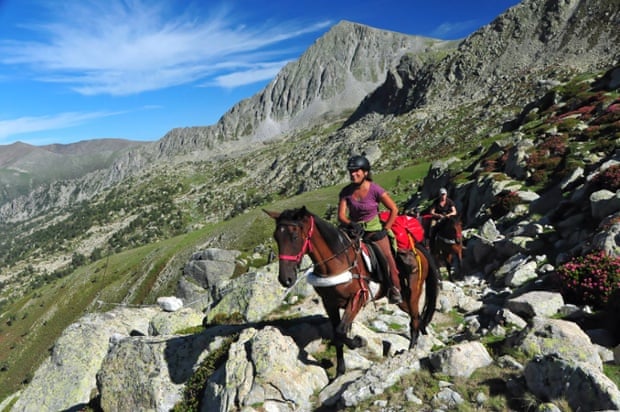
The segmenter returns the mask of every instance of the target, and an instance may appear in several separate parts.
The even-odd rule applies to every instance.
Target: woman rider
[[[351,183],[342,189],[339,195],[338,220],[342,224],[347,225],[354,221],[362,226],[367,236],[379,246],[388,263],[391,286],[388,292],[389,303],[402,303],[400,288],[399,271],[392,253],[390,240],[383,230],[390,230],[398,214],[398,207],[386,191],[372,180],[369,161],[363,156],[353,156],[348,160],[347,167],[349,172]],[[382,226],[379,216],[379,207],[382,203],[390,212],[390,216]]]
[[[439,191],[439,196],[434,202],[430,211],[433,221],[431,225],[431,229],[429,235],[429,239],[433,242],[437,229],[437,223],[443,219],[452,217],[453,216],[457,216],[457,212],[455,204],[451,199],[447,197],[447,189],[442,187]]]

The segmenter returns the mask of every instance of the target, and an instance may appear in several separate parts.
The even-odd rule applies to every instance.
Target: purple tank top
[[[360,223],[369,221],[378,215],[379,210],[380,198],[385,192],[385,189],[371,181],[369,191],[365,197],[358,201],[351,196],[355,189],[355,186],[349,185],[342,189],[339,195],[340,199],[345,199],[348,207],[349,217],[352,221]]]

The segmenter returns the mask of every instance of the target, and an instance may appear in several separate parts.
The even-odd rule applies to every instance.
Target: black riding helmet
[[[349,158],[347,164],[347,169],[350,171],[361,169],[365,171],[370,171],[371,168],[370,163],[366,157],[358,155]]]

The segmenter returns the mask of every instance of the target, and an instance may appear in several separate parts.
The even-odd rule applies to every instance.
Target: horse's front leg
[[[341,324],[339,306],[331,304],[327,304],[324,299],[324,305],[332,327],[332,343],[336,349],[336,377],[343,375],[345,373],[346,369],[344,360],[343,347],[344,342],[340,338],[338,334],[338,329]]]
[[[408,303],[408,310],[410,318],[409,326],[410,328],[410,339],[409,350],[413,349],[416,346],[419,335],[421,321],[420,314],[420,299],[424,286],[421,272],[419,268],[415,268],[409,276],[409,288],[408,292],[409,296]]]
[[[344,311],[342,319],[336,330],[336,337],[351,349],[359,348],[365,346],[367,342],[361,337],[357,335],[352,338],[348,337],[354,320],[357,315],[363,306],[365,297],[360,294],[364,292],[359,291],[357,295],[350,299],[348,301]]]

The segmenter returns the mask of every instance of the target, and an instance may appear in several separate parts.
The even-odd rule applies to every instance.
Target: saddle
[[[383,284],[387,284],[389,280],[388,277],[388,265],[385,257],[379,247],[372,241],[367,241],[365,240],[361,243],[362,247],[362,254],[365,254],[364,259],[370,274],[373,281]]]
[[[347,225],[341,225],[340,228],[353,242],[357,243],[359,242],[362,254],[367,270],[370,274],[372,281],[383,284],[388,283],[388,265],[385,257],[380,249],[374,242],[388,235],[386,231],[372,232],[364,232],[362,226],[354,222]]]

